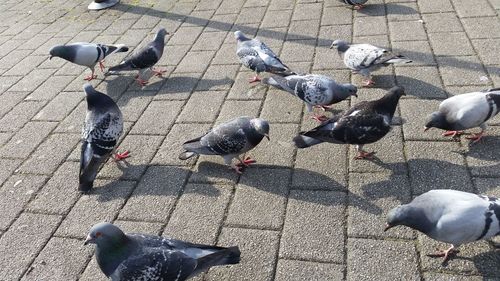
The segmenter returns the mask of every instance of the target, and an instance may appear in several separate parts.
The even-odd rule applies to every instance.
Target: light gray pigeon
[[[157,76],[161,76],[166,70],[155,69],[151,68],[159,61],[163,54],[165,43],[165,36],[169,34],[164,28],[160,28],[157,32],[153,41],[149,43],[145,46],[137,51],[128,58],[119,64],[110,68],[109,71],[113,73],[121,71],[138,70],[140,71],[136,77],[136,81],[142,86],[146,85],[148,81],[142,79],[142,72],[147,69],[151,69]]]
[[[411,203],[399,206],[391,210],[388,214],[385,231],[395,226],[403,225],[419,231],[436,240],[443,242],[453,244],[450,248],[444,251],[442,251],[432,256],[443,256],[445,263],[460,245],[483,239],[487,239],[500,234],[500,200],[490,197],[454,190],[432,190],[421,195],[415,198]]]
[[[309,112],[313,112],[313,106],[318,106],[324,109],[331,105],[342,101],[351,96],[357,96],[357,87],[351,84],[339,84],[329,77],[322,75],[308,74],[306,75],[292,75],[285,77],[274,76],[262,79],[262,83],[273,86],[277,88],[288,92],[296,96],[305,102]],[[313,119],[320,121],[328,120],[324,115],[320,116],[314,115]]]
[[[234,264],[238,264],[240,260],[240,252],[238,247],[221,247],[191,243],[164,237],[142,234],[126,234],[119,228],[113,224],[104,222],[94,225],[90,230],[84,243],[86,245],[90,243],[96,244],[96,260],[102,272],[113,281],[153,280],[164,281],[181,281],[186,280],[214,266]]]
[[[352,5],[354,9],[359,10],[363,8],[365,3],[369,0],[343,0],[343,2],[347,4]]]
[[[82,141],[80,165],[79,188],[79,192],[88,192],[92,189],[94,180],[100,167],[111,155],[119,138],[123,131],[123,120],[121,111],[113,100],[108,96],[94,89],[89,83],[84,86],[88,107],[84,126],[82,132]],[[115,154],[115,160],[120,160],[129,157],[129,151]]]
[[[438,111],[433,113],[428,117],[428,121],[424,128],[425,131],[432,127],[447,130],[443,135],[454,137],[463,134],[463,130],[480,126],[481,131],[467,138],[473,140],[476,144],[485,134],[487,121],[495,116],[500,110],[500,88],[487,90],[482,92],[475,92],[457,95],[444,100],[439,106]]]
[[[378,141],[386,135],[391,129],[391,121],[394,115],[400,96],[405,95],[403,87],[392,87],[385,96],[377,100],[369,101],[363,101],[355,105],[347,111],[333,117],[312,130],[305,132],[300,132],[298,136],[293,139],[295,145],[299,148],[306,148],[324,142],[343,144],[356,144],[358,153],[355,159],[371,159],[375,152],[367,152],[362,149],[364,145]]]
[[[106,57],[114,53],[122,52],[126,52],[130,49],[122,44],[110,45],[80,42],[63,45],[56,45],[49,50],[50,55],[49,60],[53,57],[59,57],[75,64],[85,66],[91,69],[92,73],[83,79],[90,81],[98,76],[94,74],[96,64],[98,63],[102,72],[104,70],[104,66],[103,62]]]
[[[258,145],[265,136],[269,141],[269,125],[266,120],[259,118],[254,118],[246,117],[240,117],[219,125],[206,134],[202,136],[184,143],[183,148],[187,151],[180,153],[179,158],[184,161],[197,154],[210,155],[218,155],[222,156],[226,165],[228,165],[238,173],[241,174],[241,167],[257,162],[249,157],[243,160],[239,156],[249,151]],[[235,157],[240,163],[235,165],[232,161]]]
[[[282,76],[297,74],[290,70],[288,66],[285,65],[271,49],[258,39],[251,39],[247,37],[240,31],[235,31],[234,34],[237,41],[237,49],[236,53],[241,63],[246,67],[252,70],[256,73],[255,77],[249,81],[250,83],[260,81],[258,74],[262,72],[267,72]]]
[[[365,86],[375,85],[371,78],[371,72],[379,69],[379,68],[393,64],[411,63],[412,61],[401,55],[392,53],[385,49],[368,44],[350,44],[343,40],[335,40],[332,44],[330,48],[336,48],[338,52],[343,58],[344,64],[354,72],[352,73],[359,73],[368,80],[363,81]]]

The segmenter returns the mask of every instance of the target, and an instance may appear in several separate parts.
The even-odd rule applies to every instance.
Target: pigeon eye
[[[96,238],[100,237],[101,235],[102,237],[102,233],[101,232],[97,232],[95,235]]]

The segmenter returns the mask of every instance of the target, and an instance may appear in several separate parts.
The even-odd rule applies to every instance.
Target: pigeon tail
[[[79,187],[79,191],[83,192],[87,192],[91,190],[93,186],[93,183],[101,166],[105,161],[107,157],[95,155],[95,152],[91,144],[85,141],[82,145],[82,148],[80,162]]]
[[[107,56],[111,54],[122,52],[127,52],[129,49],[126,45],[122,44],[117,44],[115,45],[108,45],[109,48],[110,46],[108,53],[105,55]]]
[[[239,249],[236,245],[235,247],[223,248],[213,253],[202,257],[197,259],[197,270],[205,270],[213,266],[225,265],[234,264],[238,264],[240,261],[240,256],[241,254]]]
[[[189,151],[185,151],[183,152],[179,155],[179,159],[182,160],[186,160],[196,155],[198,155],[194,152]]]
[[[108,72],[115,72],[129,70],[133,70],[133,69],[129,61],[125,61],[115,66],[109,68]]]
[[[79,186],[78,191],[82,193],[88,193],[93,187],[93,181],[86,181],[82,182],[82,180],[79,184]]]
[[[398,55],[385,62],[387,64],[401,64],[412,63],[412,60],[410,60],[405,57],[401,55]]]
[[[264,84],[273,86],[281,90],[288,91],[286,86],[286,81],[283,77],[277,76],[273,76],[271,77],[267,77],[262,79],[261,82]],[[293,75],[292,73],[291,75]]]
[[[301,148],[305,148],[309,147],[322,143],[323,141],[316,139],[313,138],[306,135],[304,135],[308,132],[304,133],[302,133],[294,138],[293,141],[296,147]]]
[[[284,69],[286,70],[280,70],[272,71],[272,73],[280,76],[285,77],[293,75],[298,75],[297,73],[289,69]]]

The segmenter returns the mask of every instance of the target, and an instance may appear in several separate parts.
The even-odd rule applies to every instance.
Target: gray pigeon
[[[240,252],[238,247],[221,247],[191,243],[164,237],[141,234],[126,234],[119,228],[113,224],[104,222],[94,225],[90,230],[84,243],[86,245],[90,243],[96,244],[96,260],[102,272],[113,281],[153,280],[164,281],[181,281],[186,280],[214,266],[234,264],[238,264],[240,260]]]
[[[343,2],[347,4],[352,5],[354,9],[359,10],[363,8],[365,3],[369,0],[343,0]]]
[[[184,143],[183,148],[187,151],[180,153],[179,158],[184,161],[197,154],[210,155],[218,155],[222,156],[226,165],[228,165],[238,173],[241,173],[241,167],[257,162],[248,157],[243,161],[239,156],[249,151],[258,145],[265,136],[269,141],[269,125],[266,120],[259,118],[244,117],[237,118],[222,124],[214,128],[209,132],[202,136]],[[232,161],[233,158],[238,159],[240,163],[235,165]]]
[[[403,225],[419,231],[436,240],[443,242],[453,244],[450,248],[444,251],[442,251],[432,256],[443,256],[445,263],[454,252],[459,252],[454,249],[463,244],[483,239],[487,239],[500,234],[500,200],[495,198],[454,190],[432,190],[421,195],[415,198],[411,203],[399,206],[391,210],[388,214],[386,227],[386,231],[394,226]]]
[[[122,44],[112,45],[96,44],[94,43],[78,42],[65,45],[57,45],[51,48],[49,52],[50,54],[50,60],[53,57],[59,57],[75,64],[85,66],[91,69],[92,73],[83,79],[90,81],[98,76],[94,74],[94,70],[97,63],[98,63],[102,72],[104,70],[104,66],[103,62],[106,57],[114,53],[122,52],[126,52],[130,49]]]
[[[368,80],[364,81],[365,86],[375,85],[371,78],[371,72],[379,69],[379,68],[393,64],[411,63],[412,61],[401,55],[392,53],[385,49],[368,44],[350,44],[343,40],[335,40],[332,44],[330,48],[336,48],[338,52],[343,58],[344,64],[355,73],[359,73]]]
[[[391,121],[394,115],[400,96],[405,95],[403,87],[394,87],[383,97],[377,100],[369,101],[362,101],[343,113],[339,114],[324,122],[319,126],[307,132],[300,132],[298,136],[293,139],[295,145],[299,148],[306,148],[324,142],[343,144],[356,144],[358,153],[355,159],[360,159],[371,158],[375,152],[367,152],[362,149],[365,144],[376,142],[385,136],[391,129]]]
[[[269,78],[263,78],[262,83],[267,84],[288,92],[296,96],[305,102],[309,112],[313,112],[313,106],[318,106],[324,109],[329,105],[340,102],[351,96],[357,96],[357,87],[351,84],[339,84],[329,77],[322,75],[308,74],[306,75],[293,75],[285,77],[273,76]],[[314,115],[313,119],[320,121],[328,120],[324,115],[320,116]]]
[[[164,70],[152,69],[153,66],[159,61],[163,54],[165,43],[165,36],[169,34],[164,28],[160,28],[157,32],[153,41],[149,43],[145,46],[133,54],[118,65],[114,66],[109,69],[110,72],[114,72],[134,70],[140,70],[136,77],[136,81],[142,86],[146,85],[148,81],[142,79],[142,72],[146,69],[151,69],[157,76],[161,76],[166,71]]]
[[[247,37],[240,31],[235,31],[234,34],[237,41],[237,49],[236,53],[241,63],[246,67],[252,70],[256,73],[255,77],[249,81],[250,83],[260,81],[258,74],[262,72],[267,72],[283,76],[297,74],[290,70],[278,57],[271,49],[258,39],[251,39]]]
[[[428,121],[424,128],[425,131],[432,127],[447,130],[443,135],[454,137],[464,133],[460,130],[464,130],[480,126],[481,131],[469,138],[475,143],[479,141],[485,135],[486,127],[486,121],[494,117],[500,110],[500,88],[487,90],[482,92],[475,92],[457,95],[444,100],[439,106],[438,111],[433,113],[428,117]]]
[[[94,180],[100,167],[111,155],[119,138],[123,131],[123,120],[121,111],[113,100],[108,96],[94,89],[91,84],[87,84],[83,86],[86,94],[88,108],[82,133],[82,141],[80,165],[79,188],[79,192],[88,192],[92,189]],[[114,160],[121,160],[129,156],[129,151],[122,153],[117,153]]]

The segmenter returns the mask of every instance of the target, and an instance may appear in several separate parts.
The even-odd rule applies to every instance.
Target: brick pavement
[[[490,133],[481,145],[469,147],[466,141],[455,142],[441,138],[437,130],[421,134],[424,119],[442,99],[455,94],[500,85],[500,35],[497,0],[369,0],[369,7],[359,12],[350,10],[337,0],[129,0],[105,11],[87,12],[88,0],[3,0],[0,4],[0,232],[0,280],[105,280],[92,257],[93,249],[81,243],[91,225],[102,220],[114,221],[126,230],[167,235],[196,242],[240,246],[243,258],[240,265],[213,269],[196,280],[500,280],[500,255],[495,247],[500,241],[482,241],[461,247],[461,253],[444,268],[438,260],[426,257],[439,244],[416,232],[402,227],[384,234],[382,230],[386,211],[430,189],[449,188],[500,196],[500,118],[493,119]],[[257,35],[279,54],[294,70],[331,75],[341,82],[359,82],[359,77],[352,77],[334,51],[327,49],[333,39],[339,38],[389,47],[413,59],[413,64],[384,69],[374,74],[380,88],[359,90],[360,99],[374,99],[396,83],[405,86],[409,95],[402,99],[397,113],[403,121],[383,140],[368,147],[378,150],[378,161],[353,161],[354,149],[346,146],[325,144],[298,152],[289,141],[300,130],[313,127],[300,102],[286,93],[246,83],[251,73],[240,66],[234,54],[235,46],[232,31],[239,29],[251,36]],[[102,73],[92,84],[115,99],[123,110],[126,130],[119,146],[133,151],[127,163],[107,163],[101,170],[92,195],[81,195],[76,192],[79,154],[79,135],[85,111],[82,77],[89,71],[59,59],[48,60],[48,50],[52,45],[78,41],[127,44],[133,48],[143,45],[161,25],[170,32],[164,56],[159,64],[168,70],[166,79],[154,78],[142,91],[133,82],[133,73],[103,78]],[[260,162],[239,176],[225,168],[220,158],[204,156],[184,162],[177,159],[181,143],[217,124],[239,115],[261,116],[271,121],[271,142],[262,144],[250,154]],[[119,61],[127,54],[116,54],[105,61],[108,67]],[[353,100],[336,105],[336,110],[347,108]]]

